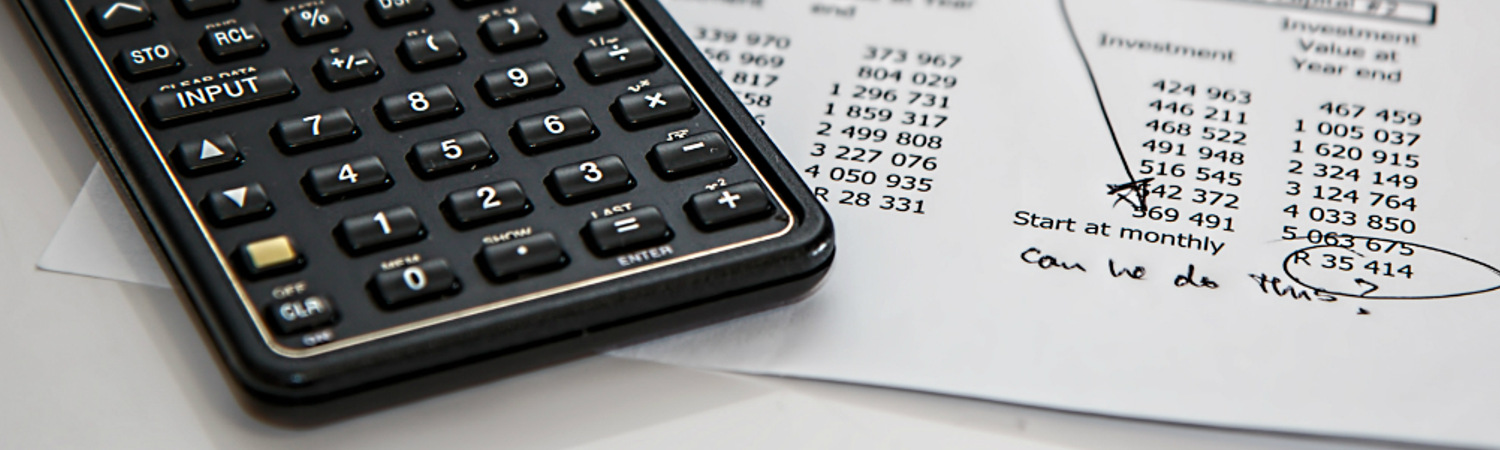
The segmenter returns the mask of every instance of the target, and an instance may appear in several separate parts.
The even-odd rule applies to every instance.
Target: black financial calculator
[[[98,143],[101,160],[161,253],[235,378],[256,396],[282,403],[314,402],[469,362],[514,360],[520,366],[560,360],[792,301],[822,278],[833,256],[830,219],[755,122],[662,7],[653,0],[21,0]]]

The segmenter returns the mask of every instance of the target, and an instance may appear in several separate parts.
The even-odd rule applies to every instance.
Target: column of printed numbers
[[[818,160],[803,169],[804,178],[823,187],[830,195],[828,201],[846,206],[875,208],[891,212],[924,214],[929,210],[924,195],[935,190],[940,152],[944,147],[942,129],[952,124],[948,111],[953,90],[959,83],[957,72],[963,61],[962,55],[886,47],[869,46],[864,49],[856,69],[844,79],[832,84],[816,130],[816,139],[809,154]]]
[[[1140,146],[1145,153],[1134,168],[1138,178],[1151,178],[1147,193],[1148,207],[1136,210],[1133,217],[1162,222],[1186,222],[1203,229],[1235,232],[1234,215],[1240,208],[1240,191],[1247,181],[1243,169],[1250,137],[1244,130],[1249,121],[1249,106],[1253,98],[1250,91],[1161,78],[1151,84],[1152,99],[1148,102],[1149,118],[1143,125],[1146,136]]]
[[[1298,136],[1292,143],[1285,194],[1293,200],[1281,210],[1292,220],[1303,222],[1307,229],[1285,235],[1300,237],[1312,234],[1337,236],[1342,233],[1411,235],[1417,231],[1417,221],[1413,217],[1418,207],[1420,154],[1422,115],[1415,111],[1393,108],[1374,108],[1351,102],[1323,102],[1317,108],[1313,117],[1296,119],[1294,131]]]
[[[792,45],[791,37],[758,32],[744,32],[718,27],[697,27],[694,39],[700,46],[705,57],[715,66],[716,70],[760,123],[765,126],[766,114],[773,104],[774,97],[772,93],[782,80],[781,70],[786,63],[786,52]]]

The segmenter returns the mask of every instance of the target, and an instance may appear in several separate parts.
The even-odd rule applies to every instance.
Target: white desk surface
[[[607,357],[592,357],[486,383],[314,428],[287,428],[259,420],[242,408],[188,312],[171,290],[41,271],[34,267],[95,161],[49,65],[14,3],[0,8],[0,56],[0,129],[8,144],[0,171],[0,354],[0,448],[309,448],[473,448],[1206,448],[1369,448],[1388,444],[1190,427],[1068,413],[1021,406],[862,386],[709,372]]]

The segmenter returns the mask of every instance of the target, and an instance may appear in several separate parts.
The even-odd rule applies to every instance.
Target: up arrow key
[[[208,159],[224,155],[224,152],[216,145],[207,139],[204,139],[201,143],[202,149],[199,156],[200,160]]]
[[[191,140],[180,143],[173,151],[172,157],[180,169],[195,175],[202,173],[235,167],[241,162],[241,156],[235,142],[226,134],[219,134],[196,140]]]

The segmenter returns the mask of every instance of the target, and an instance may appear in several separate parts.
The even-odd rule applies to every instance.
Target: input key
[[[297,88],[285,70],[277,68],[259,71],[252,73],[224,77],[171,91],[154,94],[149,98],[147,105],[153,118],[158,124],[167,125],[219,115],[289,98],[297,94]]]

